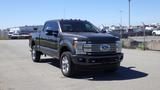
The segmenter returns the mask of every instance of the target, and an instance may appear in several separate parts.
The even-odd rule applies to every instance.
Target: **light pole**
[[[122,15],[123,11],[121,9],[120,12],[120,23],[122,27]]]
[[[122,31],[123,27],[122,22],[122,12],[124,11],[120,10],[120,30],[121,28],[120,33],[120,37],[122,40]]]
[[[131,24],[130,26],[131,18],[131,0],[127,0],[129,1],[129,24],[128,22],[129,26],[128,24],[128,30],[130,30],[130,28]]]
[[[146,50],[146,43],[145,45],[146,41],[146,35],[145,26],[144,22],[142,22],[143,28],[143,37],[144,41],[143,42],[143,50]]]
[[[66,19],[66,8],[64,8],[63,13],[63,18]]]

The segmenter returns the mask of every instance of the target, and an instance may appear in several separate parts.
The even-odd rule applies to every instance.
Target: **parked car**
[[[120,49],[122,49],[120,39],[111,35],[104,33],[99,33],[99,31],[94,25],[87,21],[79,20],[50,20],[52,21],[47,21],[44,25],[44,26],[43,30],[33,33],[29,41],[30,43],[32,59],[35,62],[40,62],[41,60],[41,55],[46,55],[51,56],[60,60],[60,67],[62,72],[64,76],[71,76],[75,75],[76,72],[80,70],[86,70],[90,69],[95,70],[99,69],[100,70],[108,70],[113,72],[117,71],[123,58],[123,54]]]
[[[8,37],[11,39],[28,39],[30,36],[30,34],[36,32],[36,30],[21,30],[17,31],[15,34],[15,32],[11,32],[11,31],[8,33]]]
[[[160,35],[160,30],[153,30],[152,32],[152,36],[153,35],[155,36]]]
[[[145,30],[145,35],[148,36],[152,36],[152,34],[153,30]]]
[[[129,36],[142,36],[143,34],[143,30],[139,29],[130,29],[130,31],[129,29],[127,33],[128,35]]]
[[[130,29],[126,34],[129,36],[144,36],[144,31],[146,36],[151,36],[152,34],[152,30],[145,30],[145,31],[142,29]]]
[[[128,33],[127,35],[126,30],[122,29],[116,30],[102,29],[101,32],[103,33],[107,33],[120,38],[128,38]]]

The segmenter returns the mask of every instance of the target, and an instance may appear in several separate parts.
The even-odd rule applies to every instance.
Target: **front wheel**
[[[61,71],[64,76],[70,77],[74,75],[75,71],[74,68],[75,70],[74,65],[71,59],[71,53],[69,52],[64,52],[61,56],[60,60],[61,66]]]
[[[35,50],[35,46],[34,45],[31,51],[31,56],[33,61],[36,62],[40,62],[41,53]]]

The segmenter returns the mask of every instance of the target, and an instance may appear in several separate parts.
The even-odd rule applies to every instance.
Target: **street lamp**
[[[146,43],[145,45],[146,41],[146,35],[145,26],[144,22],[142,22],[143,28],[143,37],[144,41],[143,42],[143,50],[146,50]]]
[[[124,11],[120,10],[120,37],[122,40],[122,32],[123,28],[122,21],[122,12]]]
[[[63,18],[66,19],[66,8],[64,8],[63,13]]]
[[[122,27],[122,15],[123,11],[121,9],[120,12],[120,23]]]
[[[131,24],[130,26],[131,19],[130,21],[131,17],[131,9],[130,11],[131,7],[131,0],[127,0],[129,1],[129,23],[128,27],[130,28],[127,29],[131,30],[130,29]]]

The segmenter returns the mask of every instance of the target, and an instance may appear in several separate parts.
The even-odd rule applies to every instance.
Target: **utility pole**
[[[129,23],[128,28],[128,30],[132,29],[130,28],[131,26],[131,22],[130,24],[131,20],[131,0],[127,0],[129,1],[129,20],[128,25]]]
[[[120,23],[122,27],[122,18],[123,20],[122,15],[123,11],[121,9],[120,12]]]
[[[122,31],[123,27],[122,22],[122,12],[124,11],[120,10],[120,30],[121,28],[120,33],[120,37],[122,40]]]
[[[143,42],[143,47],[144,45],[143,49],[146,50],[146,35],[145,26],[144,22],[142,22],[143,28],[143,37],[144,41]]]
[[[66,19],[66,8],[64,8],[63,14],[63,18]]]

